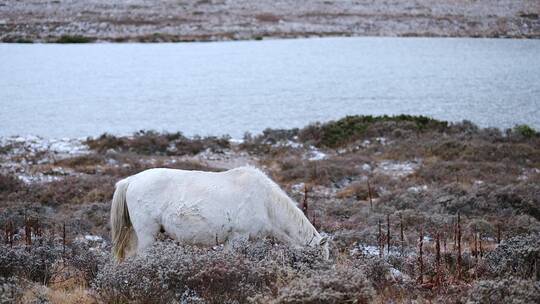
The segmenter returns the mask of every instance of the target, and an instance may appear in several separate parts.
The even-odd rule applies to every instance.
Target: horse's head
[[[329,258],[329,250],[328,237],[325,236],[320,239],[318,244],[321,249],[322,254],[325,259],[328,260]]]

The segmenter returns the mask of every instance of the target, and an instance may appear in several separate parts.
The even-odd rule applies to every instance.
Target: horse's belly
[[[208,208],[208,206],[194,205],[190,206],[180,205],[168,209],[163,219],[163,225],[166,232],[177,241],[194,244],[211,245],[219,244],[237,238],[251,238],[266,235],[268,225],[264,215],[258,213],[256,209],[246,210],[236,210],[228,208]]]

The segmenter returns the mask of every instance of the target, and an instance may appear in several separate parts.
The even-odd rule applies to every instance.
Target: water
[[[404,38],[327,38],[314,39],[172,44],[134,44],[32,45],[0,44],[0,136],[29,134],[50,137],[79,137],[104,133],[128,134],[141,129],[181,131],[189,135],[227,134],[240,139],[245,131],[258,132],[267,127],[280,128],[300,127],[315,121],[324,121],[352,114],[421,114],[451,121],[471,120],[481,126],[510,127],[516,124],[526,123],[540,130],[540,40]]]

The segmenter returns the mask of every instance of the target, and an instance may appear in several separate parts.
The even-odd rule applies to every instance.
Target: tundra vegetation
[[[282,130],[268,129],[257,135],[246,134],[241,143],[226,137],[186,137],[180,133],[138,132],[130,136],[105,135],[84,140],[50,141],[38,138],[3,138],[0,142],[0,302],[37,303],[385,303],[433,302],[444,303],[540,303],[540,134],[526,125],[506,130],[480,128],[469,122],[449,123],[419,116],[392,116],[351,116],[335,121],[313,124],[300,129]],[[120,264],[114,263],[111,258],[108,219],[111,198],[116,180],[148,168],[159,167],[217,171],[250,163],[262,169],[286,190],[317,228],[331,238],[331,257],[328,262],[309,249],[289,248],[270,239],[214,246],[210,248],[181,245],[164,235],[147,251]]]
[[[321,0],[246,0],[224,1],[206,0],[188,1],[166,0],[138,0],[122,1],[94,0],[90,1],[74,0],[68,1],[54,0],[50,1],[12,1],[0,3],[0,42],[45,42],[76,43],[96,41],[125,42],[173,42],[239,40],[261,40],[267,38],[325,37],[330,36],[388,36],[411,37],[479,37],[540,38],[539,6],[537,0],[498,0],[495,5],[492,0],[465,1],[415,0],[362,1],[346,0],[337,1]]]

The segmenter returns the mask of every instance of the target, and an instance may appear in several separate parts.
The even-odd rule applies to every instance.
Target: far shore
[[[498,2],[496,6],[490,0],[466,1],[448,1],[420,0],[359,3],[351,0],[335,2],[321,0],[315,1],[268,0],[258,1],[223,1],[205,0],[180,3],[171,0],[115,2],[97,0],[93,1],[63,1],[41,2],[13,1],[6,5],[0,5],[0,41],[18,43],[46,42],[59,43],[116,42],[173,42],[259,40],[271,38],[333,37],[360,36],[415,37],[475,37],[498,38],[540,38],[540,19],[538,14],[539,6],[535,0],[508,1]]]

